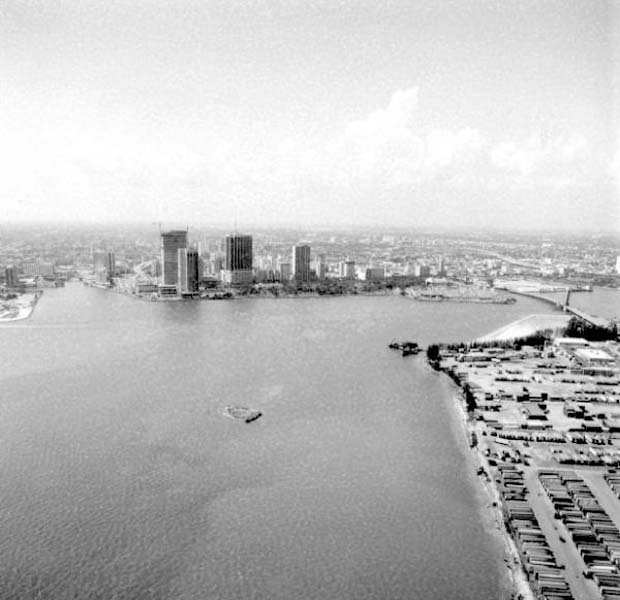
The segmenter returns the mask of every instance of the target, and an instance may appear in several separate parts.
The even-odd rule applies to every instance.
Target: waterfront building
[[[223,270],[224,264],[224,259],[220,256],[215,256],[210,259],[209,264],[208,270],[210,275],[214,276],[219,279]]]
[[[243,284],[252,283],[253,279],[253,259],[252,236],[248,235],[235,235],[227,235],[225,239],[226,253],[225,258],[224,281],[231,284]]]
[[[177,251],[177,257],[178,263],[177,267],[178,277],[177,286],[176,286],[178,294],[188,291],[187,280],[188,279],[187,274],[187,256],[188,248],[179,248]]]
[[[54,267],[53,263],[47,262],[41,262],[38,258],[37,260],[24,262],[22,265],[22,270],[25,275],[30,277],[47,276],[54,276]]]
[[[275,280],[275,272],[271,269],[256,269],[255,274],[255,278],[256,282],[265,283],[273,283]]]
[[[283,282],[291,280],[292,270],[291,263],[287,262],[279,262],[278,270],[280,275],[280,281]]]
[[[161,297],[177,297],[178,295],[177,284],[173,285],[161,285],[157,286],[158,295]]]
[[[177,285],[179,294],[189,294],[198,292],[201,275],[200,270],[200,260],[197,248],[180,248],[178,251],[178,266],[179,280]]]
[[[136,293],[142,294],[157,293],[158,290],[157,285],[151,282],[137,282],[136,287]]]
[[[415,267],[415,263],[411,262],[407,262],[403,264],[402,273],[405,275],[412,275]]]
[[[102,251],[98,251],[93,253],[93,267],[95,271],[103,269],[107,270],[109,273],[114,274],[115,270],[115,256],[114,252]]]
[[[437,275],[441,277],[441,276],[445,276],[446,272],[445,259],[442,255],[439,259],[439,261]],[[492,268],[494,268],[497,266],[495,262],[494,263]]]
[[[385,277],[385,269],[382,267],[368,267],[365,271],[365,280],[383,280]]]
[[[44,276],[54,276],[55,272],[54,264],[50,262],[39,262],[39,275]]]
[[[97,281],[102,283],[107,282],[115,275],[116,269],[115,255],[114,252],[102,251],[93,252],[93,268]]]
[[[306,282],[310,281],[310,245],[297,245],[293,247],[292,271],[293,279],[299,282]]]
[[[198,292],[199,282],[202,276],[202,262],[197,248],[190,248],[187,252],[187,289],[191,292]]]
[[[22,270],[25,276],[32,277],[36,277],[40,275],[39,266],[39,261],[30,261],[22,263]]]
[[[430,268],[428,265],[416,264],[414,267],[413,275],[416,277],[420,277],[425,278],[430,276]]]
[[[316,258],[314,263],[316,276],[319,280],[325,279],[327,274],[327,270],[326,255],[324,254],[319,254]]]
[[[187,249],[187,230],[173,230],[166,232],[161,232],[160,242],[161,285],[165,286],[176,286],[179,282],[179,270],[178,253],[179,249]]]
[[[17,269],[14,265],[8,265],[5,270],[5,280],[7,288],[13,288],[18,286],[19,284]]]
[[[346,279],[355,279],[355,262],[350,260],[349,260],[339,262],[339,277]]]

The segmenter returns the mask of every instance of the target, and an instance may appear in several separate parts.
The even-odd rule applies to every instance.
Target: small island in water
[[[230,417],[236,419],[246,421],[244,422],[248,423],[256,420],[263,415],[259,410],[251,409],[246,407],[234,406],[225,406],[225,414]]]

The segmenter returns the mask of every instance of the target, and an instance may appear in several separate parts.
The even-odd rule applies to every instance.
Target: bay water
[[[530,313],[550,312],[548,305],[522,297],[513,305],[420,303],[398,296],[162,302],[138,301],[122,295],[70,283],[64,288],[46,290],[30,319],[0,328],[0,599],[308,599],[493,599],[502,597],[502,545],[484,528],[481,509],[484,502],[453,400],[455,391],[446,378],[427,367],[423,355],[404,358],[386,347],[391,338],[413,340],[424,346],[431,342],[470,340]],[[250,425],[224,416],[227,404],[262,410],[264,416]]]
[[[594,316],[602,317],[607,319],[620,320],[620,289],[616,288],[597,288],[595,287],[592,292],[572,292],[569,301],[570,305],[585,311]],[[565,302],[565,292],[554,292],[549,294],[549,297],[559,302]]]

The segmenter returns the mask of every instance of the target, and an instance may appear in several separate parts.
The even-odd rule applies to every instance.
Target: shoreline
[[[15,302],[15,304],[7,309],[7,312],[12,316],[6,316],[6,314],[0,314],[0,324],[7,323],[13,323],[19,321],[25,320],[31,317],[38,302],[40,295],[39,291],[33,294],[25,294],[25,296],[33,295],[26,306],[20,302]],[[11,311],[17,311],[17,314],[11,314]]]
[[[515,302],[497,301],[491,301],[483,299],[458,299],[446,298],[439,301],[420,300],[416,298],[412,298],[402,292],[402,288],[387,288],[376,290],[366,290],[348,291],[340,293],[321,293],[314,291],[301,292],[297,293],[283,292],[277,294],[265,293],[258,293],[238,294],[231,290],[220,292],[214,292],[212,296],[197,297],[167,296],[160,297],[154,292],[150,295],[145,294],[129,293],[123,290],[112,287],[106,288],[95,286],[87,286],[97,289],[114,292],[140,301],[153,302],[206,301],[221,301],[247,299],[267,300],[348,297],[356,296],[369,297],[398,296],[418,302],[429,304],[481,304],[499,306],[510,306]]]
[[[617,356],[620,344],[606,339],[589,341],[572,338],[553,337],[553,346],[549,347],[546,336],[540,335],[525,350],[520,345],[524,340],[489,348],[474,343],[447,346],[443,351],[435,344],[428,347],[427,358],[431,368],[447,375],[459,392],[453,395],[478,466],[477,473],[494,510],[484,510],[483,519],[492,519],[491,523],[506,545],[506,565],[520,598],[541,597],[551,591],[564,598],[599,598],[593,588],[603,591],[605,586],[584,558],[582,538],[576,539],[571,525],[567,525],[568,532],[558,529],[557,518],[567,524],[568,516],[552,501],[551,507],[539,499],[542,473],[554,478],[556,470],[591,468],[603,478],[620,464],[617,430],[607,426],[606,418],[618,418],[618,366],[589,374],[590,362],[579,363],[572,359],[587,350],[573,350],[574,342],[583,343],[593,356]],[[617,567],[605,541],[595,537],[592,546],[601,558],[600,563],[617,577]],[[595,406],[579,405],[583,413],[570,413],[571,402],[592,402]],[[591,427],[585,422],[594,415],[601,420]],[[596,389],[597,396],[585,396],[585,390]],[[521,324],[533,321],[531,316],[517,321]],[[609,387],[604,390],[594,387],[598,382]],[[591,587],[583,577],[596,579]],[[561,546],[572,537],[572,545]],[[616,529],[613,540],[620,538]]]
[[[493,543],[502,549],[502,560],[498,562],[500,577],[500,600],[507,600],[519,599],[524,600],[535,600],[535,596],[531,588],[515,543],[504,522],[499,491],[494,481],[490,477],[490,466],[479,444],[472,448],[469,444],[471,436],[475,429],[468,417],[460,391],[460,387],[448,377],[449,384],[453,391],[448,401],[456,425],[454,433],[458,436],[456,429],[459,429],[464,439],[458,439],[457,444],[467,444],[462,447],[466,463],[474,471],[479,467],[484,468],[484,473],[480,475],[474,475],[478,480],[475,486],[482,526],[485,532],[493,539]],[[439,375],[445,375],[444,371],[439,371]]]
[[[353,293],[321,294],[314,292],[304,292],[296,294],[291,293],[271,294],[237,294],[231,293],[231,296],[224,295],[228,292],[218,292],[216,296],[208,297],[186,298],[178,296],[152,298],[145,295],[133,294],[111,288],[95,288],[105,291],[112,291],[139,301],[152,302],[181,302],[186,301],[191,302],[200,301],[229,301],[250,299],[255,300],[305,299],[312,298],[333,298],[359,296],[369,297],[390,296],[401,296],[400,292],[395,291],[391,289],[371,291],[360,291]]]

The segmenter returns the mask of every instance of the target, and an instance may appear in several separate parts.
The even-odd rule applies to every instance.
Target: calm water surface
[[[480,514],[481,497],[451,400],[450,383],[426,366],[422,357],[404,359],[385,347],[392,336],[421,342],[471,339],[527,314],[548,311],[546,305],[522,297],[514,306],[416,303],[401,297],[361,297],[203,302],[149,303],[71,283],[65,289],[47,290],[30,320],[0,328],[0,574],[1,598],[116,599],[491,599],[500,597],[501,550],[482,526]],[[264,411],[264,417],[249,426],[222,415],[226,404],[248,405]]]
[[[611,319],[620,320],[620,289],[610,288],[594,288],[593,292],[573,292],[570,297],[570,304],[579,309],[584,310],[593,315]],[[553,293],[549,295],[559,301],[563,302],[565,298],[565,293]]]

